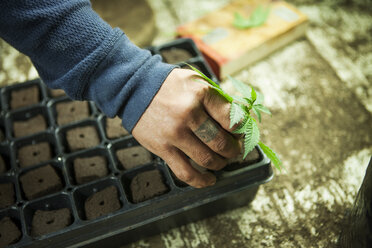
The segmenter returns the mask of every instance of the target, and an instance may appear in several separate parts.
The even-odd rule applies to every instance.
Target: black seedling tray
[[[152,47],[147,47],[153,54],[157,54],[163,57],[163,60],[168,63],[175,64],[183,68],[188,69],[190,68],[183,63],[187,63],[197,68],[207,76],[216,82],[218,81],[217,77],[216,77],[208,64],[194,42],[190,39],[184,38],[180,38],[168,43],[164,44],[160,46]],[[163,56],[165,52],[172,50],[173,49],[182,50],[187,52],[190,56],[187,60],[181,61],[175,61],[174,63],[171,61],[167,61],[165,57]]]
[[[116,155],[117,149],[130,148],[140,146],[133,136],[129,135],[114,139],[107,139],[105,117],[93,103],[89,103],[90,115],[85,119],[59,126],[56,120],[55,104],[62,101],[69,101],[68,97],[53,98],[41,80],[34,80],[0,89],[1,108],[0,127],[4,134],[4,139],[0,144],[0,152],[6,164],[6,171],[0,174],[0,184],[12,183],[15,195],[14,204],[0,210],[0,219],[9,216],[22,234],[18,241],[8,247],[97,247],[122,245],[159,232],[231,209],[249,204],[254,198],[260,184],[270,181],[273,176],[270,160],[265,156],[259,147],[255,147],[259,155],[254,162],[227,165],[231,168],[215,172],[218,181],[214,186],[202,189],[195,189],[183,183],[176,178],[163,160],[151,153],[150,162],[127,170],[121,165]],[[29,172],[49,165],[54,169],[61,182],[61,190],[28,201],[19,178]],[[69,225],[62,229],[39,236],[32,235],[32,220],[36,210],[57,210],[62,208],[69,209],[71,217]],[[165,189],[162,193],[144,201],[135,203],[131,190],[131,180],[141,173],[158,170]],[[95,193],[112,186],[115,188],[119,205],[118,209],[95,219],[88,220],[84,205],[86,200]],[[73,162],[75,158],[87,158],[100,155],[106,159],[107,175],[86,183],[78,184],[75,178]],[[187,50],[191,57],[184,62],[196,65],[208,76],[217,80],[194,43],[188,39],[180,39],[161,46],[148,48],[154,54],[161,54],[165,50],[175,48]],[[68,130],[92,125],[98,133],[99,141],[96,146],[76,151],[70,151],[66,137]],[[23,146],[48,141],[51,149],[51,158],[26,167],[19,166],[18,151]],[[47,124],[46,130],[23,137],[14,138],[13,122],[27,119],[37,114],[42,114]],[[40,101],[32,106],[15,109],[9,109],[9,103],[12,90],[19,90],[36,85],[39,90]]]

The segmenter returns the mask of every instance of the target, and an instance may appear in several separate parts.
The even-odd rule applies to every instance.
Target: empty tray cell
[[[64,90],[60,89],[49,89],[49,94],[51,98],[58,98],[66,96],[66,94]]]
[[[38,210],[35,213],[33,217],[32,224],[32,231],[31,235],[34,236],[40,236],[48,233],[57,231],[62,229],[70,225],[71,223],[71,213],[69,209],[67,208],[63,208],[61,209],[48,211]]]
[[[23,107],[30,106],[36,104],[40,101],[40,89],[38,85],[32,85],[30,86],[24,87],[16,89],[11,90],[10,95],[10,109],[15,109]]]
[[[76,101],[66,100],[64,101],[56,102],[55,107],[57,123],[59,125],[63,125],[74,122],[89,118],[91,111],[89,106],[89,102],[85,101]]]
[[[242,159],[243,154],[235,158],[231,159],[228,160],[228,165],[222,169],[225,171],[230,171],[237,170],[242,168],[256,163],[260,161],[262,158],[257,148],[254,148],[246,157],[243,161],[243,157]]]
[[[106,117],[105,120],[105,122],[106,134],[109,139],[114,139],[129,135],[128,131],[122,126],[122,121],[119,117],[111,118]]]
[[[0,183],[0,209],[6,208],[14,204],[15,202],[16,197],[15,196],[15,192],[13,183],[9,182],[5,183]]]
[[[80,184],[86,183],[96,179],[104,177],[108,174],[107,161],[105,157],[103,156],[93,156],[91,157],[85,157],[81,158],[77,157],[73,162],[74,168],[74,172],[75,178],[77,183]]]
[[[95,219],[101,216],[103,216],[116,211],[120,209],[121,207],[119,199],[118,194],[117,188],[114,186],[110,186],[92,195],[86,199],[84,206],[85,206],[85,210],[86,216],[88,220]]]
[[[41,142],[39,143],[33,144],[22,146],[22,147],[18,149],[18,157],[19,163],[21,168],[23,168],[38,164],[49,160],[52,159],[52,152],[50,144],[47,142]]]
[[[4,247],[15,243],[21,238],[22,234],[19,227],[18,226],[12,219],[12,218],[6,216],[0,219],[0,247]]]
[[[173,47],[169,48],[165,48],[160,51],[161,55],[167,63],[174,64],[180,63],[181,62],[185,62],[194,57],[192,53],[184,48]]]
[[[43,199],[27,204],[24,209],[25,222],[28,233],[33,237],[45,235],[50,233],[57,232],[71,225],[74,221],[71,204],[71,200],[67,194],[62,193],[57,195]]]
[[[152,170],[142,171],[137,174],[131,179],[129,187],[130,188],[131,198],[132,202],[137,203],[153,198],[160,195],[164,194],[170,190],[167,186],[161,173],[157,168]]]
[[[47,108],[38,106],[40,107],[33,108],[23,111],[19,111],[11,114],[10,119],[12,123],[11,125],[12,129],[12,133],[14,137],[18,138],[19,137],[27,136],[33,134],[44,131],[47,129],[49,123],[48,121]]]
[[[49,164],[26,172],[20,176],[20,180],[23,191],[27,199],[31,200],[39,197],[57,192],[63,189],[63,185],[61,177],[53,167]]]
[[[88,126],[76,127],[72,128],[66,131],[66,138],[68,145],[69,149],[71,152],[80,150],[85,149],[96,146],[100,144],[100,138],[97,130],[95,126],[90,125],[86,125]]]
[[[135,167],[147,164],[152,162],[152,156],[150,152],[143,147],[141,146],[135,146],[126,148],[120,149],[118,149],[115,154],[119,162],[122,166],[124,169],[128,170]]]

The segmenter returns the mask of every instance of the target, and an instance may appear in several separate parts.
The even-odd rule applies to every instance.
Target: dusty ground
[[[261,187],[252,204],[214,217],[189,224],[126,246],[124,247],[165,247],[169,248],[214,247],[334,247],[338,236],[342,228],[342,221],[345,211],[350,208],[364,175],[367,165],[372,153],[372,14],[367,1],[320,1],[317,5],[314,1],[292,0],[291,1],[310,17],[311,24],[306,37],[291,44],[234,76],[255,86],[265,93],[265,104],[271,108],[274,117],[264,119],[262,139],[272,147],[281,157],[288,172],[277,174],[273,181]],[[160,44],[171,39],[177,25],[193,19],[207,12],[224,5],[229,0],[187,0],[150,0],[150,4],[154,10],[156,23],[159,30],[153,44]],[[0,41],[1,58],[0,63],[0,86],[33,78],[38,76],[28,60]],[[233,92],[230,82],[224,82],[222,87]]]

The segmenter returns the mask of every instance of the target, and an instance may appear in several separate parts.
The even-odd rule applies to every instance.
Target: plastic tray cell
[[[264,155],[259,147],[244,162],[232,161],[222,170],[214,172],[218,180],[214,186],[201,189],[196,189],[178,180],[163,160],[148,151],[137,142],[131,134],[113,139],[107,138],[105,117],[92,102],[88,102],[89,114],[84,118],[61,124],[57,121],[58,115],[56,107],[59,103],[72,102],[67,96],[54,97],[39,78],[25,83],[0,88],[0,129],[4,134],[4,140],[0,142],[0,154],[4,161],[4,169],[0,174],[0,184],[12,184],[14,191],[14,201],[0,209],[0,220],[4,218],[5,225],[14,230],[14,238],[9,247],[19,248],[23,247],[34,248],[51,247],[55,248],[76,247],[117,247],[181,225],[249,204],[253,200],[260,185],[271,180],[273,176],[270,160]],[[164,52],[176,49],[185,50],[187,56],[183,62],[175,62],[179,67],[183,67],[185,62],[195,66],[212,79],[217,79],[191,39],[179,39],[162,45],[148,48],[153,55],[164,56]],[[20,137],[14,137],[13,122],[24,121],[41,114],[46,119],[46,130]],[[11,108],[12,93],[31,88],[37,87],[37,101],[30,106],[22,106],[15,109]],[[36,190],[43,193],[28,192],[31,197],[26,196],[23,177],[32,172],[37,172],[28,180],[37,185]],[[46,160],[37,160],[46,151],[38,149],[38,143],[49,143],[50,155]],[[97,139],[85,146],[80,147],[75,144],[80,138],[85,142],[96,134]],[[76,159],[84,159],[79,162],[83,169],[79,171],[80,179],[78,184],[74,164]],[[81,130],[90,127],[88,132],[73,132],[70,142],[66,135],[72,130]],[[45,180],[54,190],[42,191]],[[29,147],[24,151],[26,158],[20,156],[20,150],[24,147]],[[102,171],[102,157],[105,161],[107,171]],[[85,171],[86,166],[94,169]],[[37,158],[33,158],[34,151]]]

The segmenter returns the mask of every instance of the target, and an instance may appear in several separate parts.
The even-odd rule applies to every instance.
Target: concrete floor
[[[292,43],[263,60],[245,69],[234,76],[256,87],[265,94],[265,104],[273,111],[273,118],[267,117],[263,120],[262,133],[262,140],[269,145],[280,155],[287,172],[277,173],[273,181],[261,187],[252,204],[214,217],[189,224],[126,246],[143,248],[148,247],[186,248],[197,247],[334,247],[338,236],[342,228],[342,221],[345,211],[351,207],[357,191],[360,186],[369,160],[372,153],[372,14],[367,1],[321,1],[317,4],[308,0],[290,0],[310,17],[311,24],[305,38]],[[173,38],[175,29],[179,24],[189,21],[226,4],[229,0],[150,0],[149,2],[154,11],[158,31],[152,44],[158,45]],[[5,42],[0,41],[1,56],[0,65],[0,85],[6,85],[18,81],[22,81],[36,77],[37,73],[26,58],[12,49]],[[223,82],[222,86],[228,91],[233,92],[230,82]]]

